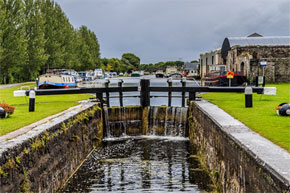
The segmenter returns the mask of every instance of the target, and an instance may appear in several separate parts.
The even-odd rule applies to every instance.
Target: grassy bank
[[[242,122],[250,128],[271,141],[290,152],[290,118],[286,117],[278,116],[276,113],[275,107],[284,102],[290,103],[290,84],[285,83],[281,84],[267,85],[268,87],[273,86],[277,88],[277,95],[273,96],[267,95],[263,95],[263,96],[255,94],[253,96],[253,108],[245,108],[245,95],[236,93],[212,93],[202,94],[203,99],[208,100],[221,108],[234,117]]]
[[[3,135],[7,133],[42,119],[49,116],[60,112],[78,104],[77,101],[87,99],[93,96],[87,94],[71,95],[36,96],[35,112],[28,112],[28,107],[29,97],[13,97],[13,91],[18,89],[22,86],[23,88],[24,84],[20,86],[17,86],[12,88],[4,89],[0,89],[0,103],[9,104],[15,107],[14,115],[13,113],[9,118],[4,119],[0,119],[0,135]],[[33,84],[24,85],[29,87],[34,89],[35,85]]]

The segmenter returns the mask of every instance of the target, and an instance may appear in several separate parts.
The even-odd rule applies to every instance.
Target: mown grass
[[[35,112],[28,112],[28,107],[29,97],[13,97],[13,91],[18,89],[22,86],[17,86],[12,88],[4,89],[0,89],[0,103],[9,104],[15,107],[14,115],[13,113],[9,118],[4,119],[0,119],[0,136],[20,128],[47,117],[51,115],[56,114],[67,109],[80,103],[76,102],[82,100],[92,97],[92,95],[85,94],[71,95],[60,95],[40,96],[36,96]],[[30,88],[34,88],[36,84],[29,84],[24,86],[29,86]]]
[[[290,152],[290,117],[277,116],[276,112],[275,107],[284,102],[290,103],[290,84],[284,83],[279,84],[267,85],[268,87],[273,86],[277,88],[277,95],[272,96],[270,95],[261,95],[253,94],[253,108],[245,108],[245,95],[236,93],[211,93],[201,94],[202,98],[208,100],[212,103],[217,105],[235,118],[242,122],[250,128],[258,133],[262,136],[270,140],[276,144]]]

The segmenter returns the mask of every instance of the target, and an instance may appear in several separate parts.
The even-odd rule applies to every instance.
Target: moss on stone
[[[31,145],[31,149],[33,150],[37,150],[43,146],[41,145],[43,145],[41,140],[37,137]]]
[[[148,133],[149,122],[148,121],[148,107],[144,107],[146,108],[143,108],[142,113],[142,133],[143,135],[147,135]]]

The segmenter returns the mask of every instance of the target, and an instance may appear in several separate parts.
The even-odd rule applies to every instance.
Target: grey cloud
[[[240,0],[238,1],[228,0],[122,0],[57,0],[75,27],[85,25],[95,32],[100,42],[102,57],[119,57],[125,52],[132,52],[140,57],[142,63],[146,63],[171,60],[177,60],[181,58],[186,61],[199,58],[200,53],[220,47],[224,38],[228,36],[245,36],[251,33],[256,32],[266,35],[290,35],[289,28],[290,19],[289,16],[290,13],[289,8],[290,4],[289,0]]]

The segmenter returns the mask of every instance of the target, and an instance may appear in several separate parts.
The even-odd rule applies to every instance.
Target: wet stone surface
[[[187,138],[169,138],[163,137],[159,138],[144,137],[130,138],[117,141],[104,141],[101,146],[96,149],[72,177],[60,192],[149,192],[204,192],[213,191],[211,181],[207,173],[201,169],[201,165],[198,158],[194,155],[196,152],[195,148],[191,146]]]

